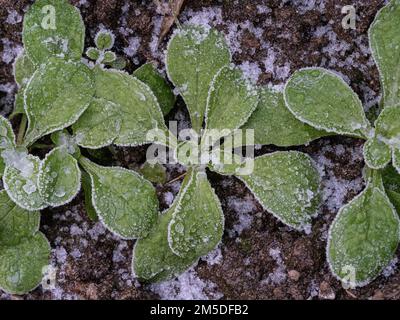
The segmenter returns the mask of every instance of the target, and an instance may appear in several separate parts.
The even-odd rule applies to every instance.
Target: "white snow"
[[[17,24],[21,22],[23,18],[22,17],[16,10],[12,9],[13,10],[8,10],[8,14],[7,18],[5,22],[12,25]]]
[[[218,291],[216,285],[210,281],[199,278],[195,270],[191,269],[190,270],[180,275],[178,278],[168,281],[151,285],[149,286],[150,290],[159,295],[162,300],[198,300],[221,299],[224,295]]]

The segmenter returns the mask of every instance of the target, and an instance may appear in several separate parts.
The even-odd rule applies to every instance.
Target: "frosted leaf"
[[[5,164],[3,158],[0,157],[0,178],[3,176],[5,168]]]
[[[102,30],[98,32],[95,37],[95,43],[98,49],[103,50],[108,50],[112,48],[114,44],[115,38],[114,34],[110,31],[106,30]]]
[[[174,254],[169,247],[167,236],[168,224],[171,218],[171,214],[167,212],[159,217],[159,220],[156,224],[150,235],[145,238],[137,240],[133,253],[132,269],[133,274],[141,280],[147,282],[159,282],[168,280],[179,275],[191,267],[199,259],[182,258]]]
[[[92,221],[96,222],[98,221],[98,217],[92,203],[92,191],[91,180],[90,175],[83,171],[82,174],[82,188],[84,192],[84,203],[86,212],[88,216]]]
[[[318,209],[320,197],[319,198],[320,176],[311,158],[306,154],[293,151],[288,152],[277,152],[259,157],[254,160],[254,171],[251,175],[239,177],[246,185],[255,196],[264,208],[286,224],[298,230],[305,230],[310,223],[312,216],[316,215]]]
[[[0,288],[11,294],[24,294],[34,289],[40,284],[43,275],[42,272],[44,268],[49,265],[50,247],[49,243],[41,232],[39,232],[34,235],[29,237],[23,238],[18,244],[10,246],[1,246],[0,255]]]
[[[393,148],[393,166],[395,167],[399,174],[400,174],[400,149],[395,148],[394,150]]]
[[[95,67],[96,97],[102,99],[109,101],[115,104],[119,114],[121,114],[119,126],[119,134],[114,143],[120,146],[131,146],[140,145],[151,142],[146,136],[149,130],[157,128],[165,132],[167,131],[162,113],[156,98],[148,86],[137,79],[125,73],[114,70],[104,70],[99,67]]]
[[[200,132],[205,114],[208,93],[212,79],[219,70],[230,62],[231,58],[229,50],[224,38],[218,31],[201,26],[187,26],[174,34],[169,43],[166,58],[166,62],[168,77],[177,88],[187,87],[181,94],[188,108],[192,123],[192,127],[196,132]]]
[[[370,138],[364,145],[363,152],[365,161],[368,166],[373,169],[379,169],[383,168],[390,162],[391,158],[391,151],[390,147],[383,142],[375,138]]]
[[[162,184],[166,182],[167,178],[166,168],[162,165],[158,163],[153,164],[155,165],[148,163],[150,162],[145,162],[141,167],[139,171],[143,176],[145,178],[151,182],[154,183],[158,183]]]
[[[10,115],[10,118],[18,114],[23,114],[25,113],[24,106],[24,92],[26,88],[25,87],[21,87],[18,92],[15,96],[14,107],[12,115]]]
[[[207,102],[206,115],[206,129],[225,129],[234,130],[240,128],[248,119],[257,106],[258,102],[258,90],[246,79],[245,79],[241,70],[233,67],[223,67],[216,75],[213,80],[210,88]]]
[[[391,165],[389,165],[381,171],[383,183],[387,194],[392,203],[395,207],[398,213],[400,214],[400,175],[396,169]]]
[[[174,106],[176,98],[169,83],[166,81],[156,69],[152,63],[144,64],[133,72],[133,76],[134,76],[149,86],[156,96],[159,103],[164,116],[170,112]]]
[[[380,74],[383,90],[384,105],[388,106],[400,103],[400,61],[399,57],[400,53],[400,35],[398,31],[398,22],[400,19],[400,1],[396,0],[393,0],[381,10],[380,10],[370,28],[369,33],[369,39],[372,53],[377,64]]]
[[[83,52],[84,46],[85,27],[78,9],[69,4],[67,0],[37,0],[30,8],[24,17],[23,30],[23,41],[26,52],[35,64],[39,65],[46,62],[51,57],[56,57],[79,61]]]
[[[194,170],[189,173],[189,181],[179,194],[176,200],[172,214],[172,218],[168,226],[168,240],[171,250],[177,255],[184,258],[195,259],[212,251],[218,244],[222,238],[224,227],[224,217],[219,200],[207,179],[206,173]]]
[[[7,149],[11,149],[15,148],[15,136],[11,125],[8,119],[7,119],[0,115],[0,154],[1,156],[1,151]]]
[[[188,184],[190,180],[190,175],[186,175],[181,187],[180,192],[172,205],[166,212],[160,215],[157,222],[151,232],[146,238],[140,239],[136,242],[133,253],[132,270],[134,275],[141,280],[148,282],[157,282],[167,280],[179,275],[195,263],[198,259],[197,257],[193,259],[190,257],[182,258],[174,254],[170,248],[168,240],[168,225],[169,225],[181,194]]]
[[[100,219],[108,229],[123,238],[131,239],[145,237],[149,232],[156,221],[158,212],[158,200],[155,189],[152,184],[135,172],[123,168],[115,167],[103,167],[98,165],[83,157],[81,157],[80,163],[90,176],[92,184],[92,203]]]
[[[23,209],[18,206],[10,199],[5,190],[1,190],[0,193],[0,247],[5,246],[10,246],[18,244],[22,239],[31,236],[39,230],[40,217],[40,213],[36,211],[34,212],[30,212]]]
[[[99,59],[101,53],[100,52],[98,49],[91,47],[87,49],[86,54],[87,55],[89,59],[96,61]]]
[[[38,179],[38,186],[40,194],[48,206],[56,207],[68,203],[76,196],[80,189],[81,173],[76,159],[68,153],[66,149],[62,147],[59,147],[54,149],[46,155],[45,159],[41,162]]]
[[[381,140],[387,144],[395,148],[400,148],[400,106],[388,106],[383,109],[375,123],[376,132],[377,138]]]
[[[52,59],[46,65],[42,65],[34,74],[25,92],[25,109],[29,122],[28,129],[25,138],[25,142],[27,145],[32,143],[39,138],[45,135],[65,128],[76,122],[81,115],[88,107],[92,99],[95,90],[93,82],[92,71],[82,63],[75,63]]]
[[[248,157],[250,158],[245,158],[238,155],[232,152],[227,152],[229,153],[224,152],[224,148],[225,144],[220,148],[214,148],[211,154],[211,158],[208,165],[209,169],[220,174],[225,175],[247,175],[251,167],[247,168],[248,161],[252,161],[255,159]],[[231,146],[230,144],[227,145]]]
[[[29,81],[36,69],[33,63],[28,56],[24,53],[20,55],[19,55],[16,60],[14,66],[14,76],[17,83],[20,87],[25,87]]]
[[[257,108],[253,113],[242,129],[254,129],[255,144],[266,145],[287,146],[302,145],[329,134],[321,130],[318,130],[300,121],[286,108],[282,92],[276,92],[263,87],[260,91],[260,100]]]
[[[108,51],[104,53],[103,58],[101,62],[107,64],[109,64],[115,61],[117,57],[115,53],[110,51]]]
[[[363,138],[368,137],[371,127],[365,115],[361,102],[358,97],[348,85],[339,76],[332,72],[321,68],[307,68],[295,72],[289,80],[286,85],[284,94],[286,105],[297,119],[318,129],[333,133],[360,137]]]
[[[121,118],[123,118],[123,114],[119,108],[115,103],[106,100],[102,98],[98,99],[94,98],[88,108],[72,127],[78,144],[79,145],[85,148],[90,148],[95,149],[110,145],[114,142],[117,137],[120,130],[121,122]]]
[[[341,208],[330,228],[327,249],[327,255],[332,273],[345,282],[352,281],[348,277],[350,272],[354,273],[354,281],[353,286],[362,286],[367,284],[381,273],[382,270],[389,264],[393,257],[399,242],[399,219],[393,206],[384,192],[381,188],[380,182],[372,181],[367,186],[365,190],[348,204]],[[373,175],[380,175],[376,170]]]
[[[6,163],[3,179],[4,186],[10,198],[21,207],[27,210],[32,211],[40,210],[46,207],[45,201],[44,200],[39,193],[38,186],[38,178],[40,159],[37,157],[19,151],[14,150],[2,152]]]

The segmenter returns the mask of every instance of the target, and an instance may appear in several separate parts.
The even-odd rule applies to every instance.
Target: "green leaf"
[[[207,102],[206,117],[206,130],[223,129],[234,130],[240,128],[248,119],[257,106],[258,102],[258,90],[248,80],[244,78],[243,73],[238,68],[230,67],[223,67],[215,76],[211,85]]]
[[[24,104],[24,92],[26,88],[25,87],[21,87],[18,92],[15,96],[14,107],[13,113],[9,116],[11,120],[14,116],[15,116],[19,114],[23,114],[25,113]]]
[[[9,246],[16,245],[24,239],[33,235],[39,230],[40,218],[40,214],[38,211],[30,212],[23,209],[18,206],[10,199],[5,190],[1,190],[0,193],[0,246]]]
[[[7,149],[12,149],[16,147],[15,139],[15,135],[13,131],[12,127],[8,119],[7,119],[0,115],[0,155],[2,150]]]
[[[127,61],[123,57],[117,56],[116,60],[111,63],[110,64],[111,68],[118,69],[116,70],[121,70],[125,69],[126,65],[127,65]]]
[[[329,135],[328,133],[314,128],[296,119],[292,113],[286,108],[284,100],[283,93],[270,90],[271,89],[263,88],[260,91],[260,100],[257,108],[253,113],[242,129],[254,129],[255,144],[266,145],[273,145],[285,147],[306,144],[316,139]]]
[[[393,149],[393,166],[395,167],[399,174],[400,174],[400,150],[398,149]]]
[[[184,258],[194,259],[199,257],[208,253],[216,247],[222,238],[224,226],[224,217],[219,200],[207,179],[206,173],[193,170],[190,174],[190,180],[179,195],[175,208],[172,214],[172,218],[168,226],[168,240],[171,250],[177,255]]]
[[[182,184],[180,192],[171,207],[164,213],[159,216],[158,221],[149,235],[145,238],[137,240],[133,253],[132,270],[134,275],[140,279],[147,282],[157,282],[167,280],[179,275],[186,270],[196,262],[198,258],[193,259],[190,257],[182,258],[174,254],[171,250],[168,241],[168,226],[170,223],[174,212],[179,201],[180,195],[186,187],[190,180],[190,174],[187,174]]]
[[[39,192],[46,203],[50,206],[55,207],[67,204],[76,196],[80,189],[81,181],[81,173],[76,159],[68,153],[67,149],[63,147],[59,147],[54,149],[46,155],[45,159],[41,162],[39,170],[38,183]]]
[[[307,68],[295,72],[289,80],[286,85],[284,94],[286,105],[297,119],[318,129],[333,133],[354,136],[364,138],[370,136],[371,127],[365,115],[361,102],[358,97],[350,87],[344,82],[342,78],[330,71],[318,68]]]
[[[204,119],[209,88],[212,80],[218,71],[224,66],[230,63],[231,58],[229,50],[222,34],[215,30],[199,26],[187,26],[174,34],[169,43],[166,58],[166,64],[168,76],[173,83],[180,91],[180,93],[185,101],[190,114],[193,129],[199,133]]]
[[[386,193],[399,214],[400,214],[400,175],[396,169],[391,165],[387,165],[381,172],[382,174],[382,178]]]
[[[320,176],[311,158],[306,154],[293,151],[289,152],[277,152],[259,157],[254,160],[254,172],[247,176],[243,176],[239,177],[253,193],[263,207],[284,223],[298,230],[308,229],[312,216],[316,215],[320,200],[319,196]]]
[[[399,219],[393,206],[384,192],[371,181],[364,191],[348,204],[341,208],[330,228],[327,250],[327,255],[331,270],[333,274],[343,281],[353,286],[362,286],[367,284],[380,274],[383,269],[388,265],[393,258],[399,241]]]
[[[41,196],[38,189],[38,179],[40,160],[39,158],[28,154],[24,151],[12,150],[3,151],[3,155],[6,163],[6,167],[4,172],[3,181],[4,186],[10,198],[21,207],[27,210],[32,211],[40,210],[46,207],[45,201]]]
[[[147,63],[137,69],[133,72],[133,76],[134,76],[149,86],[156,96],[161,108],[163,115],[167,115],[171,111],[175,104],[176,98],[174,94],[170,85],[164,78],[157,70],[152,63]]]
[[[221,148],[213,148],[210,161],[208,165],[209,169],[220,174],[225,175],[247,175],[251,173],[253,169],[254,163],[254,157],[245,157],[236,153],[231,151],[237,151],[232,149],[224,150],[225,143]],[[228,144],[229,148],[233,145]]]
[[[89,59],[96,61],[99,59],[100,55],[100,51],[98,49],[91,47],[87,49],[86,54]]]
[[[60,130],[67,127],[76,122],[89,105],[94,94],[94,88],[92,76],[92,72],[88,67],[81,63],[66,62],[62,60],[53,59],[47,64],[41,66],[39,70],[35,72],[25,92],[25,109],[29,122],[28,129],[25,138],[25,143],[29,145],[39,138],[52,132]]]
[[[82,188],[84,192],[84,203],[87,215],[88,215],[89,219],[95,222],[97,222],[99,219],[95,210],[92,203],[92,191],[91,180],[90,175],[83,171],[82,174]]]
[[[107,50],[112,48],[114,44],[115,38],[112,32],[111,32],[107,30],[103,30],[99,32],[98,32],[95,38],[95,43],[98,49],[103,50]]]
[[[400,35],[398,31],[398,22],[400,18],[400,1],[396,0],[393,0],[381,10],[380,10],[370,28],[369,33],[369,39],[372,52],[380,73],[383,90],[384,106],[390,106],[400,103]]]
[[[370,138],[364,145],[363,152],[365,161],[368,166],[373,169],[380,169],[385,167],[390,161],[392,156],[390,147],[381,141],[376,138]]]
[[[175,277],[182,273],[195,263],[199,259],[182,258],[174,254],[171,250],[168,243],[168,226],[172,215],[171,209],[166,213],[161,215],[150,235],[145,238],[137,240],[133,252],[132,271],[134,275],[143,281],[150,282],[156,282],[165,281]]]
[[[145,162],[138,171],[143,175],[144,179],[145,178],[151,182],[154,183],[158,183],[163,184],[166,182],[167,178],[166,168],[162,165],[158,163],[152,164],[148,162]]]
[[[39,232],[32,236],[25,238],[21,242],[16,245],[10,246],[4,246],[0,245],[0,288],[11,294],[24,294],[36,288],[42,280],[44,268],[48,266],[50,253],[50,246],[48,241],[42,233]]]
[[[20,55],[19,55],[16,60],[14,66],[14,76],[17,83],[20,87],[22,87],[26,86],[36,69],[33,63],[29,57],[24,53]]]
[[[95,68],[96,92],[97,97],[113,103],[117,106],[118,111],[121,115],[120,120],[120,129],[119,134],[114,143],[120,146],[134,146],[152,142],[146,135],[150,130],[158,128],[162,131],[167,132],[163,116],[158,103],[154,95],[148,86],[137,79],[123,72],[114,70],[104,70],[98,67]]]
[[[39,65],[46,62],[51,57],[55,57],[62,58],[66,60],[74,60],[79,61],[83,52],[84,46],[85,27],[78,9],[69,4],[67,0],[37,0],[31,7],[25,15],[24,19],[22,36],[25,49],[28,55],[35,64]]]
[[[383,109],[375,123],[376,133],[377,137],[384,142],[389,145],[395,148],[400,148],[400,106],[391,106]]]
[[[115,141],[118,136],[123,115],[118,105],[110,101],[108,101],[102,98],[94,98],[88,108],[72,127],[78,144],[84,148],[97,149],[110,145]]]
[[[82,157],[79,162],[89,174],[91,178],[92,186],[92,203],[99,217],[107,228],[122,238],[131,239],[145,237],[150,231],[157,219],[158,209],[158,201],[155,189],[148,181],[135,172],[123,168],[115,167],[103,167],[98,165],[83,157]]]
[[[0,177],[1,179],[4,173],[5,167],[5,163],[2,157],[0,157]]]
[[[109,64],[115,61],[117,57],[115,53],[110,51],[108,51],[104,53],[104,57],[103,58],[102,63]]]

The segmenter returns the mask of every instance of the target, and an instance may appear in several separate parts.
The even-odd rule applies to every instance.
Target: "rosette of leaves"
[[[96,63],[82,63],[85,29],[79,11],[65,0],[37,0],[25,14],[23,32],[24,54],[17,59],[14,70],[19,89],[13,116],[20,114],[21,124],[16,138],[10,123],[6,118],[0,117],[0,171],[4,187],[0,197],[0,288],[11,293],[24,293],[36,287],[42,278],[42,272],[49,263],[49,244],[38,230],[40,216],[38,211],[47,207],[57,207],[69,203],[83,186],[88,214],[93,219],[99,219],[111,230],[123,238],[134,239],[147,236],[157,219],[158,211],[158,200],[153,185],[136,172],[118,167],[106,167],[98,165],[82,155],[82,149],[96,149],[113,144],[121,146],[132,146],[148,143],[146,132],[155,128],[166,130],[162,112],[155,96],[148,85],[128,74],[105,66],[121,67],[116,62],[118,58],[110,50],[115,39],[109,31],[101,31],[95,38],[96,48],[89,49],[87,55],[91,58],[97,54]],[[43,159],[29,153],[38,148],[49,151]],[[161,76],[153,72],[151,76],[158,81]]]
[[[327,250],[327,256],[331,270],[343,282],[352,286],[361,286],[368,283],[380,274],[393,258],[399,242],[400,221],[394,205],[400,210],[397,184],[400,171],[400,84],[400,36],[398,32],[398,22],[400,18],[400,1],[393,0],[379,12],[369,30],[369,37],[372,53],[378,66],[383,93],[382,110],[373,125],[368,121],[359,98],[340,76],[328,70],[317,68],[302,69],[294,73],[287,83],[284,94],[287,107],[296,118],[306,124],[329,133],[366,139],[363,150],[365,161],[369,171],[366,189],[348,204],[341,208],[330,228]],[[391,163],[393,167],[387,166]]]
[[[177,89],[185,102],[189,113],[193,130],[198,134],[199,140],[173,142],[169,147],[173,149],[176,160],[187,168],[187,172],[179,192],[170,208],[158,216],[158,222],[148,236],[137,241],[134,248],[133,259],[133,272],[141,281],[152,282],[165,280],[178,275],[197,262],[199,258],[214,249],[221,241],[224,229],[224,218],[220,202],[207,178],[206,168],[222,175],[234,175],[244,182],[264,208],[285,224],[299,231],[307,228],[318,209],[320,177],[311,158],[307,155],[298,151],[277,152],[252,159],[239,157],[237,162],[232,163],[220,161],[214,155],[224,155],[226,145],[230,144],[234,147],[239,148],[247,144],[243,139],[229,139],[236,135],[239,129],[255,129],[255,143],[283,146],[300,145],[327,134],[299,121],[284,107],[283,94],[258,87],[250,83],[239,69],[231,64],[231,55],[224,38],[218,31],[201,26],[189,25],[176,31],[169,42],[166,54],[166,66],[169,79]],[[218,148],[214,148],[208,160],[200,163],[195,160],[221,138],[226,142]],[[254,170],[246,171],[246,165],[254,159]]]

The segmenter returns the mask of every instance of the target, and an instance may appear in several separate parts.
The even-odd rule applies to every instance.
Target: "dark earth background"
[[[339,208],[361,191],[364,185],[361,175],[364,164],[361,151],[363,141],[342,137],[323,138],[302,148],[294,148],[308,153],[315,159],[323,177],[323,202],[319,215],[313,222],[312,232],[308,234],[297,232],[286,227],[270,214],[265,212],[241,182],[235,178],[209,173],[211,182],[221,200],[226,219],[226,226],[222,244],[211,254],[201,259],[198,265],[176,279],[157,285],[141,285],[130,273],[131,254],[134,242],[121,240],[106,231],[101,224],[92,222],[86,217],[82,194],[67,206],[42,211],[41,230],[47,235],[52,247],[52,264],[57,270],[56,286],[45,289],[41,287],[24,296],[13,296],[0,292],[0,299],[268,299],[398,299],[400,295],[400,276],[397,257],[380,277],[367,286],[354,290],[345,290],[330,273],[325,258],[327,231]],[[233,52],[233,60],[245,71],[248,76],[262,85],[280,89],[291,73],[302,67],[319,66],[338,71],[359,95],[367,110],[374,110],[380,100],[380,87],[377,69],[369,51],[367,31],[378,10],[384,5],[386,1],[323,1],[311,0],[279,1],[269,0],[235,1],[187,0],[179,17],[180,22],[208,23],[224,32]],[[100,0],[74,0],[70,2],[80,9],[87,28],[86,45],[93,46],[93,39],[100,26],[113,30],[116,35],[115,51],[129,60],[127,70],[131,72],[146,61],[153,61],[160,70],[164,70],[163,54],[171,31],[157,47],[163,16],[168,12],[166,3],[155,1]],[[11,111],[16,87],[12,73],[12,63],[21,49],[22,16],[32,1],[0,0],[0,112],[6,116]],[[145,161],[145,147],[133,148],[115,148],[112,153],[105,151],[101,158],[104,163],[136,169]],[[162,211],[168,207],[179,189],[180,181],[157,186]],[[343,30],[341,7],[354,4],[357,14],[356,30]],[[176,107],[166,119],[178,119],[182,126],[188,126],[188,116],[179,98]],[[169,181],[183,173],[185,168],[177,166],[167,166]],[[278,150],[272,146],[258,146],[257,154]]]

